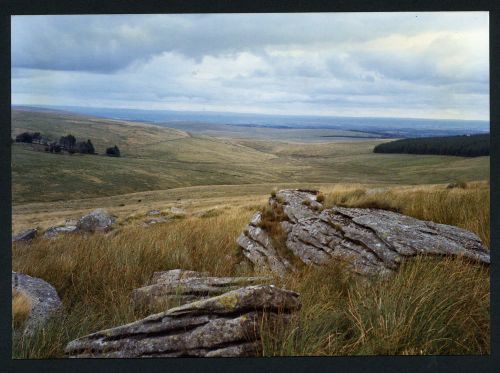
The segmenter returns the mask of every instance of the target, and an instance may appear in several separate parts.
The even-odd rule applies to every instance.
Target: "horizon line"
[[[201,110],[183,110],[161,109],[142,109],[126,107],[87,106],[69,105],[36,104],[17,104],[11,103],[11,107],[20,106],[36,108],[54,108],[58,110],[57,108],[72,108],[95,109],[118,110],[126,110],[137,111],[185,113],[214,114],[242,115],[259,116],[284,117],[293,117],[336,118],[350,118],[354,119],[358,118],[381,119],[423,120],[434,121],[439,121],[484,122],[490,122],[490,119],[470,119],[448,118],[411,117],[381,116],[360,116],[338,115],[304,114],[277,114],[261,113],[243,112],[223,111]]]

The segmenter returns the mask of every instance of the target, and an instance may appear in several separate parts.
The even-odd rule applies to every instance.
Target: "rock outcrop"
[[[57,311],[59,310],[62,304],[55,288],[44,280],[20,273],[12,271],[12,289],[22,294],[28,298],[31,305],[31,309],[27,321],[25,322],[23,334],[32,335],[38,328],[43,327],[44,323]]]
[[[88,232],[103,231],[109,231],[116,222],[116,219],[105,210],[103,209],[97,209],[80,218],[77,223],[76,226],[78,230]]]
[[[252,218],[250,223],[242,234],[238,237],[237,242],[239,246],[243,249],[244,256],[254,263],[256,273],[260,272],[260,269],[269,270],[281,276],[285,274],[287,271],[292,269],[290,262],[286,259],[280,256],[274,246],[270,237],[260,226],[262,219],[262,214],[258,212]]]
[[[296,257],[306,264],[321,265],[334,260],[346,261],[354,272],[366,275],[382,275],[394,272],[405,258],[421,254],[462,256],[481,263],[489,264],[490,260],[489,251],[475,234],[457,227],[420,220],[394,212],[376,209],[334,207],[326,210],[317,199],[317,192],[306,190],[281,190],[268,201],[274,212],[280,211],[282,215],[275,213],[277,222],[286,234],[286,247]],[[278,255],[277,251],[272,246],[269,233],[259,227],[262,217],[262,213],[257,213],[237,241],[245,256],[258,268],[263,268],[280,274],[291,267],[290,263]]]
[[[116,218],[103,209],[97,209],[84,216],[77,220],[67,220],[65,224],[51,227],[46,230],[44,234],[46,238],[54,237],[62,233],[90,232],[94,232],[98,231],[105,232],[109,231],[116,222]]]
[[[155,272],[152,279],[151,284],[134,290],[130,296],[135,306],[153,308],[168,306],[176,306],[197,300],[205,299],[222,294],[229,291],[249,285],[262,284],[270,279],[263,277],[212,277],[205,273],[178,269],[162,272]]]
[[[183,305],[129,324],[97,332],[70,342],[64,351],[71,357],[99,357],[122,358],[190,356],[209,357],[234,356],[255,356],[259,354],[260,323],[264,317],[271,321],[279,317],[281,321],[291,318],[292,312],[301,308],[297,293],[277,288],[271,285],[258,285],[237,289],[215,297]]]
[[[25,241],[29,241],[35,238],[37,234],[37,229],[33,228],[29,228],[31,229],[27,229],[17,234],[12,237],[12,242]]]

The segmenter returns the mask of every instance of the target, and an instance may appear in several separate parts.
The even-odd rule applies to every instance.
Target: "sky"
[[[12,104],[45,105],[200,111],[215,111],[270,114],[489,120],[489,33],[488,12],[433,12],[429,13],[305,13],[281,14],[99,15],[51,16],[12,16],[11,63]]]

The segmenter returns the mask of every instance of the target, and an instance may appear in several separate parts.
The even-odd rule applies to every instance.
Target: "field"
[[[485,180],[489,178],[489,157],[480,157],[471,159],[456,157],[386,154],[373,154],[373,147],[384,140],[364,140],[345,142],[306,143],[269,141],[246,139],[224,139],[207,137],[151,125],[132,122],[114,121],[61,114],[13,111],[13,135],[27,130],[40,132],[55,138],[71,133],[78,139],[91,138],[97,151],[103,153],[106,146],[118,145],[122,154],[121,158],[81,155],[62,155],[33,151],[28,145],[14,144],[12,148],[13,155],[12,172],[14,205],[30,202],[48,202],[118,195],[137,192],[206,185],[234,185],[288,183],[345,183],[414,184],[444,183],[458,181]]]
[[[47,328],[32,339],[18,338],[13,341],[13,356],[17,358],[63,357],[63,349],[68,341],[88,333],[145,317],[151,310],[134,310],[129,301],[130,291],[148,282],[154,272],[177,268],[207,271],[214,275],[243,275],[252,273],[252,268],[243,262],[235,241],[255,211],[265,205],[272,190],[287,187],[317,188],[325,195],[325,204],[390,208],[421,219],[460,226],[476,233],[489,246],[489,157],[468,158],[445,156],[372,154],[373,147],[384,140],[308,143],[246,139],[213,138],[145,124],[47,113],[13,112],[13,133],[36,130],[56,137],[70,132],[78,138],[91,138],[99,153],[108,145],[119,145],[124,157],[59,155],[31,150],[29,145],[13,144],[13,231],[36,226],[44,229],[99,207],[105,208],[118,217],[118,227],[107,235],[59,237],[53,240],[36,239],[30,244],[14,243],[12,254],[13,270],[42,278],[55,286],[63,302],[64,314],[53,319]],[[389,281],[365,282],[334,265],[318,269],[303,266],[298,274],[274,279],[274,284],[300,292],[303,306],[297,318],[277,332],[264,325],[262,343],[264,355],[475,354],[488,354],[490,350],[489,268],[454,259],[419,258],[407,262],[396,276]],[[148,210],[158,209],[168,217],[172,206],[186,210],[185,217],[146,227],[142,226]],[[22,303],[19,299],[19,314],[15,321],[22,320]]]

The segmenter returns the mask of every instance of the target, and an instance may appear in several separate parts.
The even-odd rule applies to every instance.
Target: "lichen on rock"
[[[489,264],[490,258],[488,249],[475,234],[457,227],[420,220],[391,211],[367,208],[347,208],[335,206],[326,210],[317,199],[318,191],[288,189],[276,192],[269,200],[269,206],[276,210],[282,211],[286,220],[279,222],[286,234],[285,243],[286,247],[294,256],[307,265],[323,265],[335,260],[347,263],[349,268],[362,275],[386,275],[398,269],[400,265],[406,258],[421,254],[429,255],[460,256],[485,264]],[[294,267],[284,258],[272,246],[269,232],[255,229],[259,222],[259,216],[255,215],[237,241],[247,259],[254,264],[255,270],[266,270],[282,275]]]

